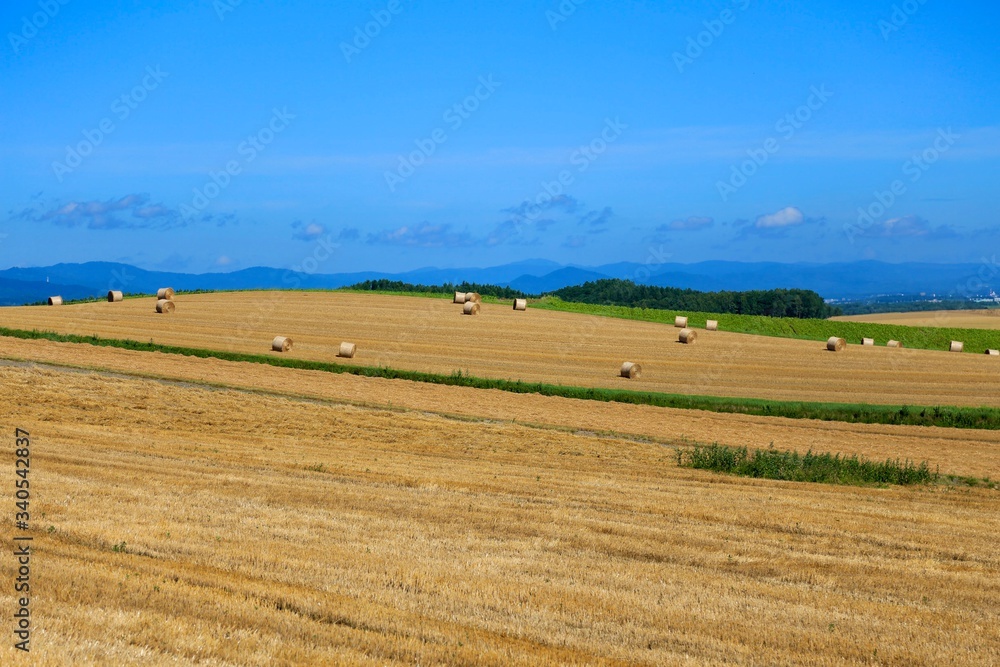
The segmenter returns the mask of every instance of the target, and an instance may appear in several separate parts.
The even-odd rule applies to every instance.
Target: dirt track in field
[[[844,353],[828,353],[823,343],[700,330],[697,345],[678,344],[677,329],[666,325],[539,310],[515,312],[508,306],[485,304],[479,316],[462,316],[461,307],[441,299],[338,293],[261,293],[178,295],[176,314],[157,315],[152,298],[58,307],[0,308],[0,326],[130,339],[175,345],[268,354],[274,335],[290,335],[296,344],[289,355],[313,360],[334,360],[341,340],[358,344],[358,356],[344,363],[378,365],[448,374],[458,369],[484,377],[689,394],[797,400],[921,405],[1000,406],[1000,363],[982,355],[850,345]],[[639,361],[645,372],[640,380],[627,380],[617,376],[622,361]]]
[[[0,338],[0,358],[17,359],[208,383],[315,398],[497,420],[546,425],[582,431],[612,432],[652,438],[669,443],[697,442],[766,447],[773,443],[776,448],[862,454],[875,459],[895,458],[925,460],[951,474],[1000,477],[1000,432],[994,431],[856,424],[735,415],[578,400],[466,388],[271,367],[263,365],[122,350],[84,345]]]
[[[94,374],[0,366],[0,426],[12,437],[15,425],[32,433],[33,547],[33,664],[203,664],[207,665],[462,664],[491,665],[620,664],[672,665],[797,664],[988,665],[1000,661],[1000,564],[995,547],[1000,515],[997,491],[941,488],[862,489],[735,478],[677,468],[670,451],[660,445],[295,400]],[[24,662],[7,641],[0,649],[3,664]],[[12,586],[0,588],[0,606],[13,611]],[[13,578],[13,558],[0,559],[4,581]],[[364,381],[368,387],[411,386],[397,381]],[[267,380],[288,379],[276,369],[259,369]],[[141,357],[110,350],[123,361],[137,366]],[[9,530],[0,539],[5,554],[13,549]],[[461,395],[497,398],[492,393],[461,390]],[[168,368],[174,360],[145,355]],[[238,363],[232,373],[252,370]]]

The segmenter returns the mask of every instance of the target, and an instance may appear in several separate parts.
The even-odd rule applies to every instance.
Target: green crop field
[[[633,320],[673,324],[675,316],[682,315],[689,317],[689,326],[703,328],[708,319],[718,320],[721,330],[737,333],[821,341],[833,336],[844,338],[850,343],[860,343],[863,337],[875,338],[876,345],[883,345],[889,340],[897,340],[909,348],[936,350],[947,350],[952,340],[963,341],[966,352],[982,353],[989,349],[1000,349],[1000,330],[910,326],[811,319],[781,318],[727,314],[718,314],[571,303],[552,297],[544,297],[530,303],[535,308],[595,315]]]

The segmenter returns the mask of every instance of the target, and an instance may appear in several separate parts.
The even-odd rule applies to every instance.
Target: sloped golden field
[[[1000,660],[1000,562],[996,549],[1000,504],[997,491],[943,487],[862,489],[729,478],[676,467],[672,451],[660,444],[353,406],[156,381],[7,364],[0,366],[0,421],[12,447],[15,426],[32,434],[34,620],[32,665],[141,664],[266,665],[333,664],[638,664],[661,665],[782,664],[989,665]],[[12,610],[12,559],[4,558],[0,605]],[[7,643],[0,649],[3,664],[27,664]],[[4,552],[12,550],[9,529],[2,538]]]
[[[1000,367],[996,359],[981,355],[850,345],[845,353],[828,353],[823,343],[702,330],[695,346],[677,343],[677,329],[664,325],[533,309],[517,313],[507,305],[484,304],[480,316],[462,316],[461,307],[440,299],[316,292],[263,292],[178,295],[175,314],[156,315],[153,299],[131,299],[121,303],[98,303],[53,307],[0,308],[0,326],[122,338],[182,346],[269,354],[271,338],[281,333],[294,339],[293,357],[334,361],[341,340],[358,344],[358,356],[343,363],[387,366],[447,374],[459,369],[478,376],[585,386],[613,387],[689,394],[797,400],[921,405],[1000,406]],[[636,381],[618,377],[618,368],[626,360],[642,363],[644,376]]]
[[[94,664],[306,665],[310,664],[987,665],[1000,663],[1000,559],[997,555],[1000,492],[947,486],[865,489],[744,479],[676,467],[674,445],[701,442],[862,454],[874,458],[925,459],[950,474],[1000,476],[1000,432],[857,424],[742,416],[480,390],[65,343],[0,338],[0,433],[22,428],[32,433],[33,647],[29,662],[4,643],[0,664]],[[0,309],[0,325],[265,354],[275,333],[294,338],[293,357],[332,361],[342,339],[359,344],[353,363],[579,385],[793,399],[973,405],[1000,403],[992,360],[970,355],[852,346],[844,354],[827,354],[818,343],[704,332],[695,346],[679,345],[673,327],[485,304],[481,316],[461,316],[458,306],[435,299],[316,293],[179,295],[174,315],[155,315],[150,299],[68,306]],[[0,606],[13,611],[13,559],[1,558]],[[625,358],[642,362],[645,376],[632,382],[615,376]],[[1,496],[13,514],[13,466]],[[12,530],[0,536],[4,552],[13,551]]]
[[[667,443],[699,442],[799,450],[859,454],[878,460],[889,458],[924,460],[950,474],[1000,478],[1000,431],[868,424],[749,416],[616,403],[608,403],[442,385],[275,367],[267,365],[132,351],[88,345],[0,338],[0,358],[5,358],[193,382],[373,407],[382,407],[593,432],[610,432]]]

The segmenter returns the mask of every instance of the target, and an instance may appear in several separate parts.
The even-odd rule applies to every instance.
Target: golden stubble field
[[[835,317],[834,320],[891,324],[910,326],[954,327],[961,328],[1000,329],[1000,309],[978,309],[976,310],[912,312],[896,313],[882,313],[876,314]]]
[[[166,664],[247,665],[340,664],[781,664],[990,665],[1000,660],[1000,562],[996,550],[1000,497],[994,490],[931,488],[857,489],[730,478],[677,468],[669,447],[499,423],[487,423],[79,372],[0,365],[0,424],[11,435],[15,426],[32,432],[35,545],[33,664]],[[11,609],[11,558],[4,558],[0,604]],[[19,664],[5,642],[3,664]]]
[[[751,397],[793,400],[923,405],[1000,406],[1000,361],[980,355],[851,345],[845,353],[828,353],[820,342],[702,331],[695,346],[677,343],[677,329],[666,325],[530,309],[516,313],[507,305],[484,304],[481,316],[461,316],[461,307],[441,299],[314,292],[263,292],[179,295],[174,315],[156,315],[152,298],[57,307],[0,308],[0,326],[122,338],[193,347],[270,354],[270,340],[277,334],[291,336],[296,344],[290,356],[318,360],[334,360],[341,340],[358,344],[358,356],[342,363],[378,365],[448,374],[457,370],[485,377],[690,394]],[[616,376],[622,361],[641,362],[645,374],[637,381]]]
[[[890,458],[925,460],[945,473],[1000,478],[1000,431],[866,424],[749,416],[561,398],[406,381],[290,369],[250,363],[140,352],[78,344],[0,338],[0,358],[200,383],[301,398],[493,420],[593,432],[610,432],[672,444],[680,442],[719,443],[764,448],[772,445],[780,449],[858,454],[879,460]]]

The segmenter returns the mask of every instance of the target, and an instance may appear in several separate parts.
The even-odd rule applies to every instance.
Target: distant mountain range
[[[689,288],[706,291],[788,288],[812,289],[827,299],[856,300],[881,294],[933,294],[958,298],[989,294],[991,280],[1000,287],[999,266],[988,264],[890,264],[872,261],[829,264],[750,263],[714,261],[691,264],[662,264],[654,266],[628,262],[593,267],[567,266],[544,260],[529,260],[487,268],[425,268],[401,273],[369,272],[326,274],[298,273],[283,269],[256,267],[228,273],[190,274],[150,271],[119,263],[94,262],[31,268],[11,268],[0,272],[0,305],[14,305],[42,301],[55,294],[71,299],[105,295],[109,289],[150,293],[167,284],[178,290],[213,289],[336,288],[371,279],[386,278],[427,285],[464,281],[508,286],[534,295],[603,278],[620,278],[653,285]]]

